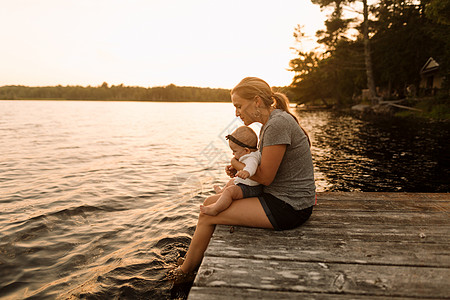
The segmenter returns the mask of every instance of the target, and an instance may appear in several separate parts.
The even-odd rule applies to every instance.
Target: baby
[[[236,166],[233,160],[237,160],[245,166],[241,169],[237,171],[236,176],[230,180],[223,189],[221,189],[215,185],[215,191],[221,195],[219,199],[213,204],[206,206],[201,205],[200,208],[201,212],[208,215],[216,215],[229,207],[233,200],[259,196],[262,192],[262,185],[248,178],[254,175],[261,159],[261,154],[257,149],[257,143],[258,139],[256,134],[250,127],[244,126],[240,126],[231,134],[226,137],[234,156],[232,160],[232,165]]]

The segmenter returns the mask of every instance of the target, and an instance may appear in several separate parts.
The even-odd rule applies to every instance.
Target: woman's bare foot
[[[219,185],[214,185],[214,189],[217,194],[222,193],[222,191],[223,191]]]
[[[166,274],[166,278],[170,281],[171,281],[176,285],[194,281],[196,274],[196,272],[186,272],[182,270],[181,265],[177,267],[172,269],[167,273]]]
[[[201,213],[208,215],[215,216],[219,213],[215,208],[213,203],[213,205],[203,206],[205,205],[200,205],[200,209]]]

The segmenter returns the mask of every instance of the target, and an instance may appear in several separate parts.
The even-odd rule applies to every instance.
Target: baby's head
[[[258,138],[255,132],[249,127],[245,126],[241,126],[236,129],[232,134],[226,137],[229,141],[229,145],[236,159],[240,159],[243,155],[248,154],[251,152],[257,151],[257,146]]]

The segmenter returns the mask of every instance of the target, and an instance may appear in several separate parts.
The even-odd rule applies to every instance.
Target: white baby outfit
[[[258,166],[259,166],[261,159],[261,152],[259,151],[255,151],[248,154],[242,156],[239,160],[241,162],[245,164],[246,165],[244,169],[243,170],[247,171],[251,174],[250,175],[249,177],[253,176],[256,172]],[[259,183],[255,181],[248,178],[247,179],[243,179],[238,177],[235,177],[234,183],[236,184],[241,183],[250,186],[255,186],[259,185]]]

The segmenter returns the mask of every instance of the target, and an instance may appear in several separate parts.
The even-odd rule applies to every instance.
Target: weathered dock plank
[[[419,201],[411,201],[383,200],[370,200],[358,201],[345,199],[343,200],[339,200],[339,206],[336,206],[336,200],[322,199],[318,205],[321,210],[342,210],[347,212],[350,211],[360,211],[375,210],[379,212],[383,211],[396,212],[446,212],[450,211],[450,203],[441,201],[427,200],[426,203]]]
[[[351,211],[335,210],[323,211],[318,207],[314,213],[315,213],[314,217],[310,220],[311,224],[318,226],[322,224],[337,224],[341,223],[346,224],[377,225],[382,224],[396,226],[424,225],[445,226],[450,216],[448,213],[442,212],[443,213],[431,212],[424,213],[418,212],[396,212],[364,211]]]
[[[344,293],[356,295],[364,295],[420,297],[428,297],[432,295],[436,298],[448,297],[450,289],[450,269],[446,268],[413,267],[395,266],[364,265],[347,263],[340,264],[332,263],[318,263],[291,261],[219,257],[205,261],[202,265],[202,271],[196,284],[213,288],[227,287],[240,288],[256,288],[262,290],[272,290],[296,292],[309,292]]]
[[[318,299],[325,300],[345,300],[366,299],[368,296],[360,296],[353,294],[330,293],[320,292],[322,293],[306,292],[294,292],[296,293],[273,290],[265,290],[249,288],[229,288],[225,287],[219,288],[199,287],[195,287],[194,295],[195,293],[195,299],[200,300],[212,300],[210,299],[219,300],[242,299],[263,299],[271,300],[275,299],[280,300],[290,299],[288,300],[297,299],[314,300]],[[380,300],[386,300],[386,296],[377,296],[371,295],[369,299]],[[418,298],[404,297],[395,297],[396,300],[416,299]],[[420,299],[429,300],[434,298],[422,298]]]
[[[314,226],[308,222],[298,229],[278,232],[275,236],[271,230],[261,230],[255,238],[285,238],[327,240],[339,240],[346,239],[350,240],[383,241],[389,241],[431,243],[445,243],[450,244],[449,231],[450,225],[445,226],[443,225],[439,226],[427,225],[405,227],[388,225],[383,224],[379,225],[365,225],[355,226],[355,224],[324,224],[320,226]],[[230,236],[230,230],[236,232],[240,232],[242,238],[255,233],[253,228],[230,226],[218,226],[215,231],[214,238],[224,238],[232,242],[236,235]]]
[[[217,226],[196,279],[189,295],[189,299],[275,299],[291,299],[295,298],[314,299],[381,299],[394,296],[399,299],[437,299],[450,298],[450,235],[450,194],[366,193],[323,193],[318,196],[319,201],[311,218],[306,224],[294,230],[279,232],[261,229],[236,227],[230,232],[230,226]]]
[[[214,243],[210,243],[210,254],[219,257],[247,258],[252,259],[298,261],[307,262],[330,262],[341,263],[352,262],[360,264],[394,265],[417,266],[450,267],[450,251],[445,251],[450,248],[450,243],[405,243],[401,241],[375,241],[368,239],[363,240],[349,239],[344,236],[329,240],[325,246],[323,237],[312,236],[306,239],[302,236],[294,236],[290,234],[276,235],[260,230],[256,234],[241,228],[236,228],[234,233],[219,233],[214,236]]]
[[[365,200],[376,200],[417,201],[436,201],[449,202],[449,194],[445,193],[393,193],[371,192],[321,192],[323,193],[318,193],[318,197],[320,197],[320,201],[325,200],[335,200],[339,201],[347,199],[348,200],[358,201]]]

